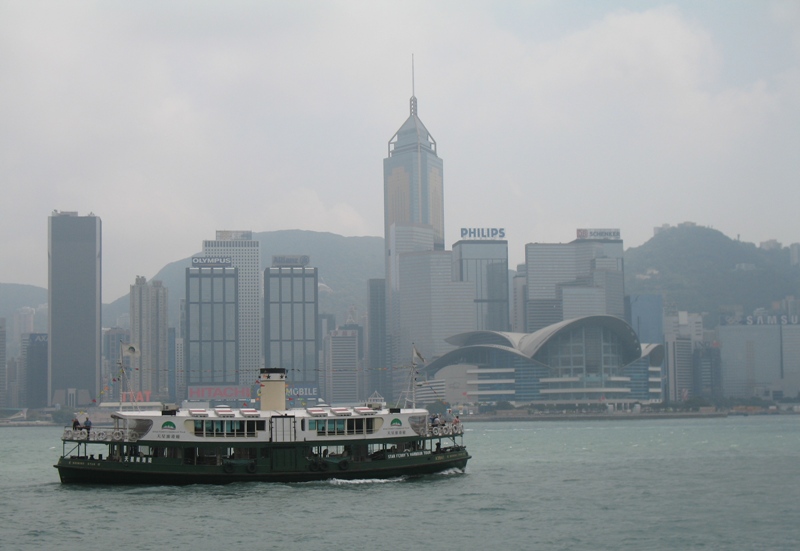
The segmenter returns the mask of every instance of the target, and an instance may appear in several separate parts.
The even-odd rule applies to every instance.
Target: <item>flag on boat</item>
[[[132,357],[137,357],[140,355],[140,351],[136,345],[129,343],[121,343],[122,353],[123,356]]]
[[[412,345],[413,349],[413,356],[412,363],[417,366],[417,362],[419,362],[424,364],[426,360],[424,358],[418,350],[415,345]]]

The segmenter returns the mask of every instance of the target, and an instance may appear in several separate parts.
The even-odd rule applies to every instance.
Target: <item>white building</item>
[[[262,315],[260,252],[260,243],[252,239],[252,231],[240,231],[218,230],[216,234],[216,240],[204,240],[203,245],[203,255],[207,258],[230,258],[230,265],[238,270],[238,296],[239,380],[241,384],[247,385],[255,383],[259,377],[262,349],[261,343],[262,335],[261,323]]]

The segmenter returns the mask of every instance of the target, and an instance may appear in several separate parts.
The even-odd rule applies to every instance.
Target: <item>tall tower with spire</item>
[[[386,365],[391,366],[402,365],[410,360],[411,348],[406,349],[411,334],[401,321],[400,302],[401,280],[401,259],[410,253],[443,252],[444,247],[443,164],[437,153],[437,143],[418,116],[418,104],[414,89],[413,64],[412,58],[412,94],[409,104],[409,116],[400,128],[388,141],[388,155],[384,160],[384,203],[386,283]],[[409,289],[405,289],[404,301],[408,300]],[[424,294],[426,290],[418,289],[412,291]]]

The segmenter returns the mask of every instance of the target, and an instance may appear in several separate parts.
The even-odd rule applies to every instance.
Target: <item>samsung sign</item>
[[[577,229],[577,239],[620,240],[621,238],[620,229],[616,228],[617,229]]]
[[[192,257],[192,267],[230,267],[232,264],[232,258],[228,256],[224,257]]]
[[[505,228],[461,228],[461,239],[505,239]]]

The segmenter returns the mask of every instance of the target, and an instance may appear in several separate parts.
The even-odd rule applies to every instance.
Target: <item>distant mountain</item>
[[[709,314],[707,325],[716,326],[717,315],[739,305],[745,314],[761,307],[769,308],[773,302],[789,296],[800,296],[800,270],[790,266],[788,247],[769,250],[758,248],[753,244],[733,240],[716,230],[698,226],[665,229],[640,247],[628,249],[625,253],[626,294],[665,293],[667,304],[672,303],[680,310]]]
[[[320,293],[320,313],[335,313],[337,323],[345,323],[350,307],[354,306],[358,314],[365,314],[367,294],[367,279],[382,278],[384,271],[383,256],[384,252],[383,237],[346,237],[330,233],[299,230],[282,230],[270,232],[253,232],[253,239],[260,241],[261,266],[262,270],[271,264],[273,255],[310,255],[310,266],[318,268],[320,282],[325,284],[326,290]],[[152,279],[161,280],[168,289],[170,318],[172,324],[176,323],[179,312],[179,300],[185,297],[185,269],[192,263],[190,257],[170,263],[160,270]],[[129,298],[126,294],[105,307],[103,312],[104,326],[113,325],[118,318],[129,311]]]
[[[716,326],[717,315],[739,305],[746,314],[792,295],[800,298],[800,269],[789,267],[789,252],[787,248],[767,250],[732,239],[713,229],[696,226],[665,229],[641,246],[625,251],[626,294],[664,293],[667,304],[674,304],[676,309],[709,314],[708,325]],[[271,264],[272,255],[304,254],[310,256],[310,265],[319,268],[320,281],[330,290],[320,294],[320,312],[335,314],[338,323],[345,322],[351,305],[360,315],[366,311],[367,279],[384,277],[384,240],[379,237],[346,237],[335,234],[298,230],[253,233],[253,238],[260,242],[262,269]],[[24,306],[36,307],[47,302],[47,290],[36,286],[0,283],[0,317],[6,317],[10,326],[14,311]],[[184,298],[185,268],[190,265],[190,257],[167,264],[152,278],[161,280],[168,289],[171,323],[176,323],[180,298]],[[129,299],[126,295],[103,307],[103,324],[110,327],[129,310]]]
[[[48,300],[48,296],[47,289],[31,285],[4,283],[0,283],[0,317],[6,318],[7,322],[7,330],[10,335],[14,312],[19,309],[25,307],[31,307],[36,308],[46,304]],[[44,326],[35,328],[35,331],[47,331],[46,325],[42,324]]]

